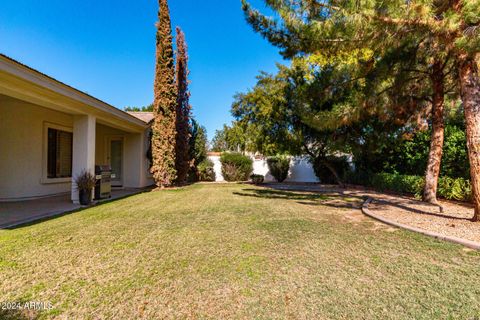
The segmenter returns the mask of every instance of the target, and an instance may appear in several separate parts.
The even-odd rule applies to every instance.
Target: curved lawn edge
[[[480,243],[452,236],[446,236],[435,232],[422,229],[411,226],[393,221],[382,216],[372,213],[368,208],[369,205],[374,199],[369,197],[362,205],[361,209],[363,214],[371,218],[391,226],[422,234],[431,237],[441,240],[450,242],[462,245],[466,247],[480,251]]]

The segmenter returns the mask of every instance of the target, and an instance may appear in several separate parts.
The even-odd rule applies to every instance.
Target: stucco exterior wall
[[[45,183],[42,178],[44,173],[43,160],[45,143],[44,138],[44,123],[48,122],[65,127],[73,128],[73,116],[4,96],[0,96],[0,200],[6,200],[14,198],[25,198],[36,197],[54,194],[66,193],[70,191],[70,182],[58,183]]]
[[[153,180],[149,172],[149,167],[148,160],[146,157],[148,146],[148,130],[142,133],[130,133],[114,128],[100,124],[97,124],[96,129],[96,149],[95,160],[97,165],[103,165],[108,164],[107,157],[107,146],[109,137],[121,138],[123,141],[123,186],[129,188],[139,188],[149,186],[153,184]]]
[[[106,154],[107,150],[106,141],[107,137],[111,136],[119,136],[124,138],[127,133],[121,130],[107,126],[97,123],[96,128],[96,138],[95,161],[95,165],[106,165]],[[124,170],[125,172],[125,167]]]
[[[57,111],[5,96],[0,95],[0,201],[11,201],[22,200],[71,192],[71,179],[53,182],[46,178],[46,128],[51,125],[73,131],[74,123],[74,115]],[[138,188],[152,185],[153,181],[148,171],[148,162],[146,155],[148,144],[148,130],[142,133],[131,133],[97,123],[95,137],[95,164],[106,164],[106,136],[122,136],[124,143],[124,157],[123,161],[124,187]]]
[[[149,163],[146,156],[148,147],[148,142],[146,139],[150,138],[147,131],[143,133],[130,133],[125,136],[124,144],[125,148],[124,163],[125,170],[124,179],[124,185],[127,187],[131,187],[136,188],[149,186],[154,184],[151,174],[149,172]]]

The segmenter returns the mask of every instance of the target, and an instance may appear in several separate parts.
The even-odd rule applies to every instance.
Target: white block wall
[[[294,157],[291,161],[289,174],[285,182],[319,182],[313,170],[312,166],[309,162],[305,157]],[[269,172],[268,166],[266,160],[260,159],[262,160],[255,159],[253,163],[254,172],[252,173],[266,176],[265,177],[265,182],[272,182],[276,180],[273,177]],[[221,182],[225,181],[221,173],[221,167],[220,156],[209,156],[209,158],[214,164],[214,168],[216,175],[216,181]]]

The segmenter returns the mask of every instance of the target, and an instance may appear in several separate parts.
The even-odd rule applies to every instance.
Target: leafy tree
[[[149,104],[151,105],[140,107],[125,107],[125,109],[124,110],[128,112],[153,112],[154,110],[154,106],[153,104]]]
[[[191,107],[189,103],[190,94],[188,88],[189,81],[188,80],[188,60],[187,47],[183,31],[178,26],[176,30],[177,36],[177,52],[176,75],[177,95],[176,118],[176,142],[175,146],[176,150],[175,166],[177,174],[176,183],[182,185],[186,183],[188,174],[191,164],[189,148]]]
[[[280,22],[262,15],[253,9],[243,0],[244,9],[248,20],[256,30],[265,36],[274,44],[282,48],[284,54],[288,56],[321,52],[327,55],[338,55],[360,48],[368,48],[381,53],[384,48],[397,47],[399,42],[411,39],[415,44],[420,39],[428,39],[427,46],[432,49],[433,69],[442,70],[435,67],[443,64],[436,59],[438,53],[445,52],[452,55],[454,68],[458,75],[458,81],[464,105],[475,211],[474,221],[480,220],[480,158],[476,156],[480,151],[480,84],[477,61],[480,49],[480,0],[466,1],[457,0],[449,1],[407,1],[402,0],[382,1],[363,1],[307,0],[301,1],[267,0],[266,4],[279,13],[281,18]],[[434,177],[439,166],[439,152],[442,128],[437,124],[432,139],[433,158],[431,172]],[[435,116],[439,119],[441,101],[444,97],[439,94],[442,86],[433,86],[436,92],[437,101],[433,103]],[[439,72],[434,72],[437,79]]]
[[[446,118],[445,131],[445,144],[443,150],[444,155],[440,171],[440,176],[455,178],[470,178],[469,169],[464,120],[457,115],[462,110],[455,107]],[[395,144],[393,155],[389,160],[391,169],[386,171],[392,172],[394,171],[403,174],[408,174],[421,175],[424,169],[428,155],[428,142],[433,131],[429,128],[428,130],[417,132],[409,136]]]
[[[157,25],[156,50],[156,67],[154,89],[154,121],[152,127],[152,164],[151,171],[158,187],[162,188],[172,185],[176,178],[175,160],[176,116],[176,105],[177,107],[174,68],[174,59],[173,55],[171,24],[167,0],[159,0],[159,21]]]
[[[229,128],[226,124],[222,129],[216,131],[211,143],[211,150],[214,152],[223,152],[228,150],[228,148],[226,134]]]
[[[362,48],[356,43],[354,47],[347,39],[345,44],[341,41],[333,45],[327,37],[340,37],[349,38],[356,27],[363,29],[364,25],[351,25],[341,20],[342,13],[355,10],[355,3],[341,2],[345,7],[333,6],[331,2],[305,1],[294,2],[276,1],[268,1],[269,5],[280,13],[283,25],[274,20],[264,17],[257,11],[251,9],[244,0],[244,7],[249,22],[261,33],[273,43],[284,49],[283,53],[287,58],[301,54],[306,55],[318,55],[321,60],[347,61],[359,54],[369,53],[370,59],[365,59],[363,66],[353,74],[353,79],[370,81],[369,86],[375,90],[370,92],[371,96],[380,95],[376,99],[383,106],[397,109],[397,113],[408,112],[414,115],[423,110],[430,109],[425,100],[432,102],[433,130],[426,180],[424,198],[428,202],[436,203],[436,194],[443,142],[443,104],[445,76],[444,70],[450,57],[448,51],[438,46],[431,46],[432,38],[414,34],[395,41],[390,41],[387,45],[379,46],[374,43]],[[333,31],[329,29],[328,23],[336,23],[340,20]],[[368,32],[375,29],[371,28],[362,36],[369,37]],[[381,94],[388,95],[387,99],[382,98]],[[322,118],[320,125],[325,123]],[[333,10],[322,10],[326,8]]]
[[[247,137],[242,127],[234,123],[232,126],[224,125],[222,129],[215,132],[215,136],[212,140],[212,151],[217,152],[231,151],[242,152],[246,151],[246,139]]]
[[[294,63],[292,67],[279,66],[279,73],[274,76],[263,73],[258,78],[258,82],[254,89],[243,95],[238,95],[232,107],[232,113],[236,119],[236,124],[242,127],[244,132],[247,132],[247,139],[253,141],[250,151],[258,151],[267,155],[271,152],[287,153],[293,155],[308,155],[312,163],[321,163],[330,171],[337,183],[342,184],[342,180],[332,164],[331,159],[337,154],[347,151],[344,139],[345,128],[321,129],[312,124],[309,114],[331,110],[332,106],[345,103],[353,98],[355,88],[351,87],[347,90],[342,86],[333,85],[327,80],[340,81],[342,74],[333,69],[319,69],[312,73],[308,73],[302,64],[298,65]]]
[[[189,151],[189,158],[192,164],[190,168],[189,175],[189,181],[198,181],[201,177],[201,173],[205,171],[207,166],[205,162],[207,159],[208,144],[207,133],[205,127],[200,125],[194,118],[192,118],[190,128]],[[199,167],[201,163],[204,163],[202,171],[201,171]]]
[[[190,157],[194,162],[194,165],[198,164],[207,158],[208,145],[207,132],[205,127],[200,125],[193,117],[191,120],[189,145]]]

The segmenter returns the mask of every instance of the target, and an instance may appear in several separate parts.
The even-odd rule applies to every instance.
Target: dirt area
[[[328,186],[315,184],[303,185],[284,184],[270,186],[277,189],[290,189],[326,193],[332,192],[347,196],[365,199],[371,197],[373,201],[368,208],[373,213],[384,217],[395,222],[438,233],[445,236],[452,236],[476,242],[480,242],[480,223],[474,223],[470,220],[473,216],[473,207],[467,203],[448,201],[439,201],[443,209],[437,206],[424,203],[412,197],[381,193],[366,189],[362,187],[353,186],[343,189],[333,186]]]
[[[373,213],[384,217],[390,220],[422,229],[435,232],[447,236],[453,236],[477,242],[480,242],[480,223],[474,223],[470,220],[473,215],[473,208],[467,204],[444,201],[440,201],[443,211],[437,206],[426,204],[412,198],[398,197],[380,194],[373,195],[374,200],[369,206],[369,210]]]

